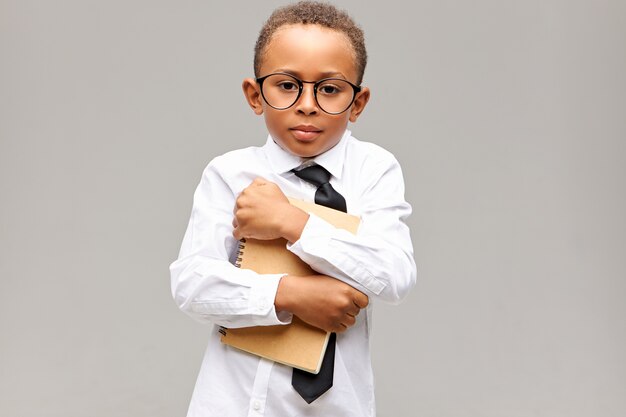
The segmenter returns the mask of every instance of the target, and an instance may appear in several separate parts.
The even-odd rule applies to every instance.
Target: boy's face
[[[323,153],[337,144],[346,128],[348,121],[355,122],[363,110],[369,98],[369,89],[364,87],[356,96],[354,103],[344,112],[337,115],[325,113],[317,104],[313,92],[313,84],[304,84],[304,90],[294,105],[284,110],[278,110],[269,106],[262,97],[258,83],[253,78],[246,78],[243,83],[243,89],[249,104],[258,115],[264,114],[265,120],[269,133],[280,146],[291,153],[303,157],[313,157]],[[317,25],[303,25],[299,24],[282,27],[274,34],[263,55],[260,71],[260,77],[274,73],[288,73],[303,81],[316,81],[326,78],[341,78],[356,84],[358,75],[355,63],[354,52],[347,37],[340,32]]]

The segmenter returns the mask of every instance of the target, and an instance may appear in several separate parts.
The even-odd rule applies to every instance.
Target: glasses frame
[[[333,115],[338,115],[343,113],[349,109],[354,102],[358,93],[362,91],[362,87],[356,85],[345,79],[334,77],[326,78],[316,81],[305,81],[298,78],[291,74],[279,72],[277,73],[273,73],[254,79],[259,85],[262,97],[269,106],[277,110],[285,110],[290,108],[297,103],[303,92],[304,84],[313,84],[313,88],[314,98],[317,105],[323,112]],[[263,91],[263,82],[269,77],[274,75],[283,75],[288,76],[296,80],[299,88],[298,93],[293,103],[286,107],[276,107],[270,104],[266,98]],[[330,112],[325,110],[320,104],[317,98],[317,92],[319,85],[330,80],[339,80],[347,83],[353,88],[353,95],[352,99],[346,108],[339,112]]]

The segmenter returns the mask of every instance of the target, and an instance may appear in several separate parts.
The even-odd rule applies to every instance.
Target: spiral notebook
[[[221,328],[221,341],[228,345],[265,358],[315,374],[319,372],[330,334],[306,323],[295,316],[289,325],[261,326],[232,329]],[[244,269],[250,269],[261,274],[285,273],[295,275],[308,275],[317,273],[298,257],[286,249],[287,240],[283,239],[265,241],[245,238],[240,244],[237,266]],[[360,221],[359,217],[312,203],[290,198],[291,203],[307,212],[314,214],[335,226],[356,234]]]

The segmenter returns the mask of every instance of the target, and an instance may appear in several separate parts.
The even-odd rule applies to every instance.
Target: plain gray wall
[[[348,9],[365,30],[370,59],[364,82],[372,88],[372,101],[353,130],[357,137],[382,144],[401,161],[414,214],[410,220],[419,271],[418,286],[401,307],[376,304],[373,343],[379,411],[381,417],[420,416],[437,417],[626,416],[626,79],[626,6],[624,1],[449,1],[401,1],[367,2],[348,0],[335,3]],[[262,23],[279,1],[65,1],[1,0],[0,15],[0,415],[27,417],[168,417],[184,415],[205,346],[207,329],[178,312],[170,296],[168,266],[176,257],[191,208],[192,193],[208,160],[228,150],[264,142],[264,123],[247,108],[240,90],[241,79],[251,74],[252,47]]]

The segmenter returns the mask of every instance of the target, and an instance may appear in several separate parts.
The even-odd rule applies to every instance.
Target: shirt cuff
[[[307,241],[314,239],[318,240],[324,238],[328,241],[330,240],[329,236],[334,232],[335,228],[334,226],[312,213],[309,213],[309,218],[305,224],[300,237],[295,243],[287,243],[287,249],[297,255],[300,255],[306,253],[305,247],[307,246]]]
[[[281,279],[285,274],[266,274],[258,276],[259,278],[250,289],[249,304],[249,310],[254,318],[255,325],[263,326],[272,325],[283,325],[291,323],[292,317],[292,313],[284,312],[277,313],[274,304],[277,290]]]

